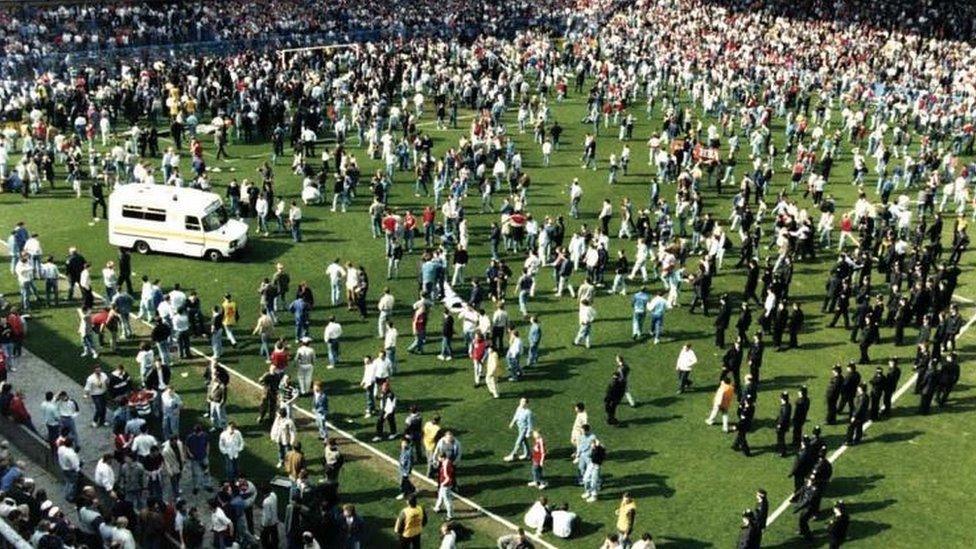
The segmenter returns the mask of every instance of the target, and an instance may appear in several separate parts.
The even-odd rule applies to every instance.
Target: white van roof
[[[190,188],[179,188],[166,185],[150,184],[128,184],[119,186],[111,193],[110,200],[120,200],[127,205],[133,205],[164,208],[174,202],[194,205],[200,208],[208,206],[216,200],[220,200],[220,196],[214,193]]]

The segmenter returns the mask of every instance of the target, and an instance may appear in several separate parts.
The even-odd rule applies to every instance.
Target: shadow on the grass
[[[846,498],[863,493],[874,488],[876,483],[883,480],[886,476],[879,474],[873,474],[864,476],[838,477],[831,480],[825,494],[827,498]]]
[[[702,549],[714,547],[713,543],[692,538],[688,538],[676,537],[664,535],[656,538],[656,547],[663,547],[687,549]]]

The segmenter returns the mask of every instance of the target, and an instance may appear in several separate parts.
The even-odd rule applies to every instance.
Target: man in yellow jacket
[[[223,326],[224,334],[230,342],[233,347],[236,347],[237,343],[236,339],[233,334],[232,329],[237,323],[239,319],[239,314],[237,304],[233,299],[231,294],[227,293],[224,297],[222,304],[223,316]]]
[[[418,505],[415,493],[408,498],[407,506],[403,508],[397,518],[395,525],[395,530],[400,539],[402,548],[421,549],[421,535],[423,528],[427,523],[427,516],[423,507]]]
[[[635,522],[636,514],[636,503],[628,492],[624,492],[620,504],[616,512],[617,518],[617,530],[619,534],[621,544],[626,543],[632,533]]]

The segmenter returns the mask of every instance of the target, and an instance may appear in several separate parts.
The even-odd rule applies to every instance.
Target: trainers
[[[547,484],[543,482],[543,483],[538,484],[538,489],[541,490],[545,489],[547,486]]]
[[[585,500],[589,498],[590,496],[589,492],[584,492],[580,497]]]
[[[503,461],[507,462],[511,462],[514,460],[514,456],[510,454],[508,455],[506,455],[503,459]]]
[[[395,498],[396,500],[400,500],[404,499],[404,494],[400,493],[402,494],[398,494]]]
[[[282,468],[284,464],[283,461],[279,460],[277,463],[276,467],[278,468]]]
[[[393,433],[394,434],[390,434],[387,438],[389,440],[393,440],[397,438],[397,434]]]
[[[98,423],[93,421],[92,423],[91,421],[91,427],[93,428],[97,428],[99,424]]]
[[[372,413],[368,411],[366,412],[365,412],[363,417],[367,419],[371,417]]]
[[[382,437],[378,436],[374,436],[371,440],[373,442],[377,442],[382,440]]]
[[[597,501],[597,496],[594,494],[585,500],[589,503],[593,503]]]
[[[531,481],[527,483],[527,486],[532,487],[537,487],[538,485],[535,481]]]

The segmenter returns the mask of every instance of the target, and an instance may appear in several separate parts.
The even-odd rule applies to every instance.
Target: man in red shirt
[[[538,430],[533,430],[532,435],[534,440],[531,453],[532,463],[532,481],[528,482],[528,486],[536,487],[541,490],[548,486],[543,479],[543,470],[546,457],[546,448],[544,439]]]
[[[438,474],[438,497],[433,509],[435,512],[439,513],[442,506],[445,508],[447,521],[453,520],[453,488],[455,484],[455,470],[453,462],[443,451],[438,457],[439,461]]]
[[[433,245],[434,229],[435,213],[433,208],[429,205],[424,208],[422,215],[422,220],[424,231],[425,246],[430,247]]]
[[[403,221],[404,235],[406,243],[407,252],[413,252],[413,240],[415,236],[417,220],[409,210],[405,213]]]
[[[284,372],[288,365],[290,357],[286,346],[282,340],[279,340],[275,345],[274,349],[270,355],[269,359],[269,363],[274,366],[276,373],[280,374]]]

